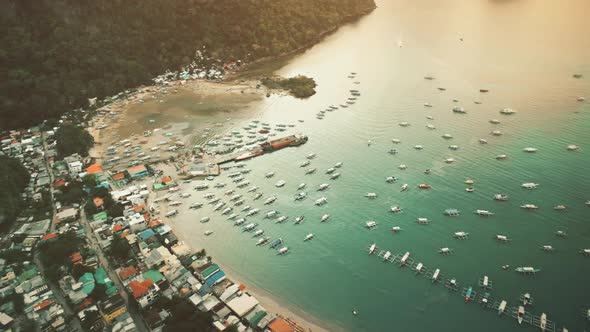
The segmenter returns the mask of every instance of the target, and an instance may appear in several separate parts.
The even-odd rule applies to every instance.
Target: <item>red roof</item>
[[[58,237],[58,234],[54,232],[55,233],[50,233],[45,235],[40,238],[43,240],[47,240],[54,239]]]
[[[113,231],[116,232],[121,231],[122,229],[122,225],[118,224],[117,224],[113,227]]]
[[[149,292],[150,288],[153,287],[154,283],[149,279],[145,279],[144,281],[140,282],[136,280],[133,280],[133,281],[129,283],[129,288],[130,287],[133,293],[134,298],[136,299],[140,298]]]
[[[61,188],[59,187],[65,186],[66,182],[64,179],[58,179],[60,180],[56,180],[52,185],[54,189],[57,188]]]
[[[113,179],[117,181],[121,180],[125,178],[125,174],[121,172],[122,173],[118,173],[112,176]]]
[[[119,276],[122,280],[126,280],[135,275],[138,273],[136,268],[134,267],[136,266],[130,266],[122,269],[118,272]]]
[[[48,307],[54,303],[53,301],[47,299],[41,302],[34,306],[34,311],[38,311]]]
[[[74,264],[80,264],[82,260],[83,259],[81,254],[79,252],[75,252],[70,255],[70,261]]]
[[[270,331],[275,332],[294,332],[295,330],[287,321],[281,318],[276,318],[267,326]]]
[[[97,164],[94,164],[90,166],[86,169],[86,172],[89,174],[93,174],[102,173],[103,171],[102,167],[101,166]]]
[[[172,178],[170,176],[167,176],[163,177],[161,182],[164,183],[164,184],[172,181]]]
[[[79,310],[81,310],[85,309],[89,307],[93,304],[94,300],[90,297],[87,297],[84,301],[79,304]]]
[[[127,170],[130,174],[140,173],[146,171],[147,171],[145,165],[139,165],[132,167]]]

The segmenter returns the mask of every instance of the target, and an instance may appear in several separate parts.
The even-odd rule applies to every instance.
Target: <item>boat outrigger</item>
[[[378,249],[376,243],[371,244],[368,248],[367,246],[366,250],[368,251],[369,255],[371,255]]]
[[[542,270],[537,268],[531,267],[518,267],[514,270],[522,274],[533,275]]]

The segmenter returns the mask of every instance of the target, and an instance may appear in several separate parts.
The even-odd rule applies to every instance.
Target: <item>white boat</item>
[[[500,121],[496,119],[492,119],[488,121],[492,124],[500,124]]]
[[[316,170],[316,168],[311,168],[306,170],[305,174],[313,174]]]
[[[315,201],[315,205],[320,206],[328,203],[328,201],[326,197],[322,197],[320,198]]]
[[[191,209],[197,209],[202,207],[203,205],[204,204],[197,202],[192,203],[189,207]]]
[[[304,239],[304,241],[308,241],[312,239],[313,239],[314,235],[315,234],[310,233],[309,234],[308,233]]]
[[[420,224],[427,224],[429,223],[429,219],[427,218],[423,218],[419,217],[418,219],[417,217],[417,223]]]
[[[524,306],[519,306],[517,312],[517,320],[519,324],[522,324],[525,314],[525,311]]]
[[[498,160],[503,160],[507,159],[507,155],[503,154],[499,154],[501,155],[497,155],[496,158]]]
[[[275,174],[275,172],[269,172],[265,174],[266,179],[267,178],[270,178],[274,176]]]
[[[489,142],[485,139],[482,138],[478,140],[480,144],[486,144]]]
[[[428,116],[425,117],[429,120],[434,120],[433,116],[428,115]]]
[[[306,166],[310,165],[311,161],[307,160],[303,162],[298,166],[302,167],[306,167]]]
[[[337,169],[333,167],[331,168],[330,168],[326,170],[326,174],[330,174],[334,172],[334,171]]]
[[[580,96],[580,97],[577,98],[577,101],[581,102],[585,101],[585,97]]]
[[[464,108],[460,107],[455,107],[451,110],[455,113],[458,113],[463,114],[467,113]]]
[[[241,218],[239,219],[234,222],[234,226],[238,226],[243,224],[246,220],[245,218]]]
[[[499,315],[503,314],[505,310],[507,305],[507,301],[503,300],[502,300],[498,307],[498,313]]]
[[[390,209],[391,212],[394,213],[401,213],[402,211],[402,209],[398,206],[392,206]]]
[[[444,254],[450,254],[452,250],[450,248],[446,247],[442,248],[441,247],[438,251],[439,253]]]
[[[178,210],[172,210],[168,212],[165,215],[165,217],[169,217],[174,216],[177,214],[178,214]]]
[[[389,183],[393,183],[397,181],[397,178],[394,176],[390,176],[386,178],[386,182]]]
[[[444,134],[443,133],[442,138],[447,139],[452,139],[453,137],[452,135],[448,134]]]
[[[256,245],[258,246],[262,245],[266,243],[270,240],[270,237],[263,237],[265,238],[261,238],[257,241]]]
[[[375,251],[377,247],[376,248],[376,243],[373,243],[368,249],[369,256],[370,255],[372,255]]]
[[[249,232],[253,230],[257,227],[257,224],[255,223],[251,223],[247,224],[244,228],[244,231]]]
[[[208,236],[214,233],[212,232],[214,231],[208,230],[204,232],[204,235]]]
[[[413,148],[417,150],[422,150],[423,148],[423,146],[421,145],[415,145]]]
[[[566,149],[570,151],[574,151],[579,149],[579,146],[575,145],[568,145]]]
[[[494,196],[494,200],[501,201],[507,201],[508,199],[508,195],[504,194],[495,194]]]
[[[403,170],[407,169],[407,166],[404,164],[400,164],[398,167],[398,169]]]
[[[329,184],[325,183],[324,183],[320,185],[318,189],[319,191],[323,191],[327,190],[330,186]]]
[[[296,194],[295,199],[296,200],[298,201],[301,200],[305,199],[307,196],[308,195],[304,192],[300,192]]]
[[[405,191],[408,190],[409,186],[408,184],[403,184],[401,187],[401,191]]]
[[[365,197],[370,198],[377,198],[378,196],[377,194],[373,192],[370,192],[366,194]]]
[[[402,127],[406,127],[410,125],[409,123],[404,121],[405,122],[400,122],[398,125]]]
[[[455,161],[456,160],[452,158],[448,158],[444,160],[446,164],[447,163],[451,164],[449,163],[454,163]]]
[[[210,218],[208,217],[204,217],[200,219],[201,224],[202,223],[205,223],[210,221]]]
[[[502,132],[498,130],[493,130],[491,133],[492,135],[497,136],[501,136],[502,134]]]
[[[252,209],[245,215],[250,216],[251,216],[256,214],[260,212],[260,210],[256,208],[255,208],[253,209]]]
[[[222,215],[226,215],[230,213],[233,209],[234,208],[229,207],[227,208],[222,211]]]
[[[330,214],[324,214],[321,218],[321,222],[324,222],[328,221],[329,217],[330,219]]]
[[[371,220],[366,222],[366,228],[371,229],[375,228],[377,225],[378,224],[374,221]]]
[[[295,218],[295,220],[294,224],[299,224],[306,218],[303,216],[299,216]]]
[[[390,251],[387,251],[383,256],[383,261],[385,261],[389,260],[392,254]]]
[[[330,179],[334,180],[335,179],[339,178],[341,175],[340,173],[336,172],[337,173],[333,173],[330,177]]]
[[[524,183],[520,185],[522,186],[520,187],[527,189],[536,189],[539,184],[535,183]]]
[[[278,180],[280,181],[276,182],[275,186],[281,188],[279,187],[283,187],[286,183],[286,181],[284,180]]]
[[[170,201],[169,206],[177,206],[182,204],[182,202],[178,201],[174,201],[172,202],[171,203]]]
[[[274,217],[278,215],[278,211],[274,210],[270,210],[272,211],[267,212],[265,216],[265,218],[270,218]]]
[[[253,192],[259,189],[258,188],[257,186],[256,186],[252,186],[254,187],[249,188],[247,192]]]
[[[282,223],[286,221],[289,217],[287,216],[281,216],[277,218],[275,222],[276,223]]]
[[[517,112],[510,108],[502,108],[504,109],[500,110],[500,113],[506,115],[510,115],[515,113]]]
[[[538,206],[537,206],[533,204],[525,204],[520,206],[521,208],[530,210],[534,210],[538,209]]]
[[[334,166],[335,168],[339,168],[342,167],[343,163],[341,162],[337,162]]]
[[[423,104],[425,105],[423,106],[427,107],[431,107],[433,106],[429,103],[427,102]]]
[[[468,237],[469,233],[463,231],[459,231],[454,233],[454,237],[460,239],[464,239]]]
[[[287,254],[289,249],[287,248],[289,247],[283,247],[278,250],[278,255],[282,255]]]
[[[435,281],[439,279],[438,278],[440,273],[440,269],[437,268],[434,272],[431,278],[434,283]]]
[[[256,200],[260,199],[263,195],[263,194],[259,192],[257,193],[256,193],[253,199]]]
[[[568,208],[564,205],[556,205],[554,208],[554,210],[562,211],[567,209]]]
[[[189,193],[181,193],[179,196],[182,198],[187,198],[191,196],[191,194]]]
[[[402,229],[401,227],[397,226],[393,226],[391,230],[393,231],[391,232],[397,233],[401,231]]]
[[[308,159],[312,159],[315,158],[316,154],[315,153],[312,153],[308,154],[306,158]]]
[[[426,127],[431,130],[437,129],[436,128],[434,125],[430,124],[429,123]]]
[[[277,197],[276,196],[272,196],[268,198],[267,198],[265,202],[263,203],[266,205],[273,203],[275,200],[276,202]]]
[[[449,149],[454,150],[458,150],[459,148],[459,146],[455,145],[451,145],[450,144]]]
[[[538,149],[531,147],[527,147],[523,149],[523,151],[529,153],[533,153],[538,151]]]
[[[495,234],[495,239],[498,241],[503,242],[507,242],[511,240],[505,235],[497,234],[496,236]]]
[[[400,144],[401,142],[401,140],[399,139],[394,139],[396,138],[392,139],[392,143],[396,144]]]
[[[475,211],[475,213],[481,216],[491,216],[495,214],[487,210],[479,210],[479,209]]]
[[[541,248],[543,251],[550,252],[554,251],[554,248],[550,245],[543,245]]]
[[[300,183],[297,188],[298,190],[302,190],[301,189],[305,188],[306,184],[304,183]]]
[[[256,231],[253,235],[253,237],[257,237],[262,235],[264,234],[264,230],[260,229]]]
[[[566,237],[567,235],[567,233],[565,231],[559,230],[555,233],[558,236],[562,237]]]
[[[545,331],[547,328],[547,315],[544,313],[542,313],[540,317],[539,324],[539,328],[540,326],[541,331]]]

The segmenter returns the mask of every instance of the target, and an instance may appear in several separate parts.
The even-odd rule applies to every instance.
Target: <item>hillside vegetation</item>
[[[18,0],[0,1],[0,76],[0,129],[20,127],[58,116],[64,112],[87,104],[87,98],[110,96],[129,88],[148,83],[150,79],[168,69],[175,70],[190,63],[197,50],[204,50],[215,61],[225,62],[240,60],[247,62],[266,57],[284,54],[316,42],[320,36],[344,23],[369,12],[375,7],[373,0],[149,0],[136,1],[116,0],[75,1],[57,0],[23,1]]]

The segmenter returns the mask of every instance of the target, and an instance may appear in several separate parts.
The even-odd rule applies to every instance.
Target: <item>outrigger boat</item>
[[[204,204],[197,202],[192,203],[189,207],[191,209],[197,209],[202,207],[203,205]]]
[[[310,175],[308,174],[312,174],[318,169],[314,168],[309,168],[311,169],[307,169],[305,173],[305,174]]]
[[[276,223],[282,223],[286,221],[289,217],[287,216],[281,216],[277,218],[275,222]]]
[[[260,212],[260,210],[256,208],[254,208],[249,211],[248,212],[246,215],[247,216],[251,216],[256,214]]]
[[[400,191],[403,191],[401,192],[408,190],[409,186],[408,184],[403,184]]]
[[[454,233],[454,237],[458,239],[467,239],[467,238],[469,234],[469,233],[463,231],[459,231]]]
[[[267,212],[265,216],[265,220],[267,218],[271,218],[276,216],[278,215],[278,211],[274,210],[270,210],[272,211]]]
[[[295,220],[294,224],[300,224],[302,221],[303,223],[303,221],[305,217],[303,216],[297,216],[299,217],[295,218]]]
[[[445,210],[444,214],[448,216],[459,216],[460,212],[459,210],[455,209],[449,209]]]
[[[523,183],[521,186],[522,188],[527,189],[536,189],[539,184],[535,183]]]
[[[272,196],[268,198],[267,199],[264,203],[266,205],[273,203],[275,200],[276,202],[277,197],[276,196]]]
[[[259,246],[266,244],[270,239],[270,237],[263,237],[265,238],[261,238],[257,241],[256,245]]]
[[[440,253],[445,255],[452,254],[452,252],[453,250],[447,247],[443,247],[445,248],[441,248],[437,251]]]
[[[416,273],[417,274],[418,274],[422,273],[425,268],[422,262],[418,263],[414,268],[414,269]]]
[[[371,229],[373,229],[377,227],[377,223],[374,221],[370,220],[366,222],[366,228]]]
[[[521,302],[522,302],[524,306],[531,305],[533,305],[533,301],[534,301],[530,294],[531,293],[523,293],[525,294],[521,294],[520,298],[519,298]]]
[[[544,313],[542,313],[539,320],[539,328],[542,330],[540,331],[545,331],[547,328],[547,315]]]
[[[251,223],[247,225],[243,228],[244,233],[245,232],[250,232],[254,230],[258,225],[257,223]]]
[[[264,234],[264,230],[260,229],[261,230],[257,230],[253,235],[253,237],[257,237],[262,235]]]
[[[377,250],[377,248],[376,243],[374,243],[370,245],[367,249],[367,250],[370,256],[371,255]]]
[[[321,218],[321,222],[324,222],[328,221],[329,217],[330,219],[330,214],[324,214]]]
[[[328,189],[329,189],[330,185],[326,183],[324,183],[320,185],[318,189],[318,191],[324,191]]]
[[[438,279],[440,273],[440,269],[437,268],[433,273],[431,279],[433,283],[439,280]]]
[[[548,252],[553,252],[554,250],[554,248],[550,245],[543,245],[541,248],[541,250]]]
[[[309,165],[310,165],[311,161],[309,160],[307,160],[303,162],[298,166],[303,167],[305,167]]]
[[[486,210],[476,210],[475,213],[481,216],[491,216],[495,214],[491,212]]]
[[[256,200],[260,199],[263,195],[263,194],[259,192],[257,193],[256,194],[253,199]]]
[[[465,303],[467,303],[471,301],[474,292],[472,286],[469,286],[466,291],[465,294]]]
[[[561,211],[563,211],[567,209],[568,208],[564,205],[556,205],[554,208],[554,210]]]
[[[204,217],[200,219],[201,224],[202,223],[206,223],[210,221],[210,218],[208,217]]]
[[[305,199],[307,196],[308,195],[304,192],[301,192],[296,194],[295,199],[297,201]]]
[[[386,182],[389,183],[393,183],[397,181],[397,178],[394,176],[390,176],[386,178]]]
[[[378,196],[377,194],[373,192],[370,192],[366,194],[365,197],[370,198],[377,198]]]
[[[555,234],[560,237],[566,237],[567,235],[567,233],[563,231],[559,230],[555,232]]]
[[[306,184],[304,183],[302,183],[298,185],[297,189],[300,190],[304,188],[305,188]]]
[[[308,233],[304,239],[304,241],[308,241],[312,239],[313,239],[314,235],[315,234],[310,233],[309,234]]]
[[[392,230],[393,233],[397,233],[401,231],[402,229],[401,227],[397,226],[393,226],[391,230]]]
[[[406,252],[400,259],[399,264],[401,266],[406,265],[408,263],[410,255],[410,252]]]
[[[277,238],[279,239],[276,239],[270,243],[270,248],[273,249],[283,244],[283,242],[282,238]]]
[[[401,213],[402,211],[402,209],[398,206],[392,206],[390,209],[391,212],[394,213]]]
[[[390,261],[392,253],[389,251],[387,251],[383,256],[383,261]]]
[[[500,315],[504,313],[506,309],[507,303],[507,301],[503,300],[502,300],[499,305],[498,308],[498,315]]]
[[[586,256],[590,256],[590,249],[588,248],[584,249],[582,249],[581,248],[580,253]]]
[[[522,324],[525,314],[525,310],[524,306],[519,306],[517,310],[517,318],[518,324]]]
[[[508,199],[508,195],[504,194],[495,194],[494,196],[494,200],[501,201],[507,201]]]
[[[541,269],[539,269],[532,267],[518,267],[514,270],[517,272],[524,274],[534,274],[541,271]]]
[[[429,220],[426,218],[417,218],[417,223],[420,224],[424,224],[422,225],[429,224]]]
[[[488,276],[483,276],[479,281],[480,288],[481,287],[488,289],[491,289],[492,287],[492,282],[489,278]]]
[[[277,255],[283,255],[287,254],[289,249],[287,248],[289,247],[283,247],[279,249],[277,253]]]
[[[530,210],[534,210],[538,209],[538,206],[537,206],[533,204],[526,204],[519,206],[524,209]]]
[[[506,235],[502,235],[498,234],[494,236],[497,241],[504,242],[509,242],[510,240]]]
[[[243,224],[246,220],[245,218],[241,218],[239,219],[234,222],[234,226],[238,226]]]
[[[328,203],[328,201],[326,197],[322,197],[318,199],[317,199],[314,204],[317,206],[319,206],[324,205]]]

